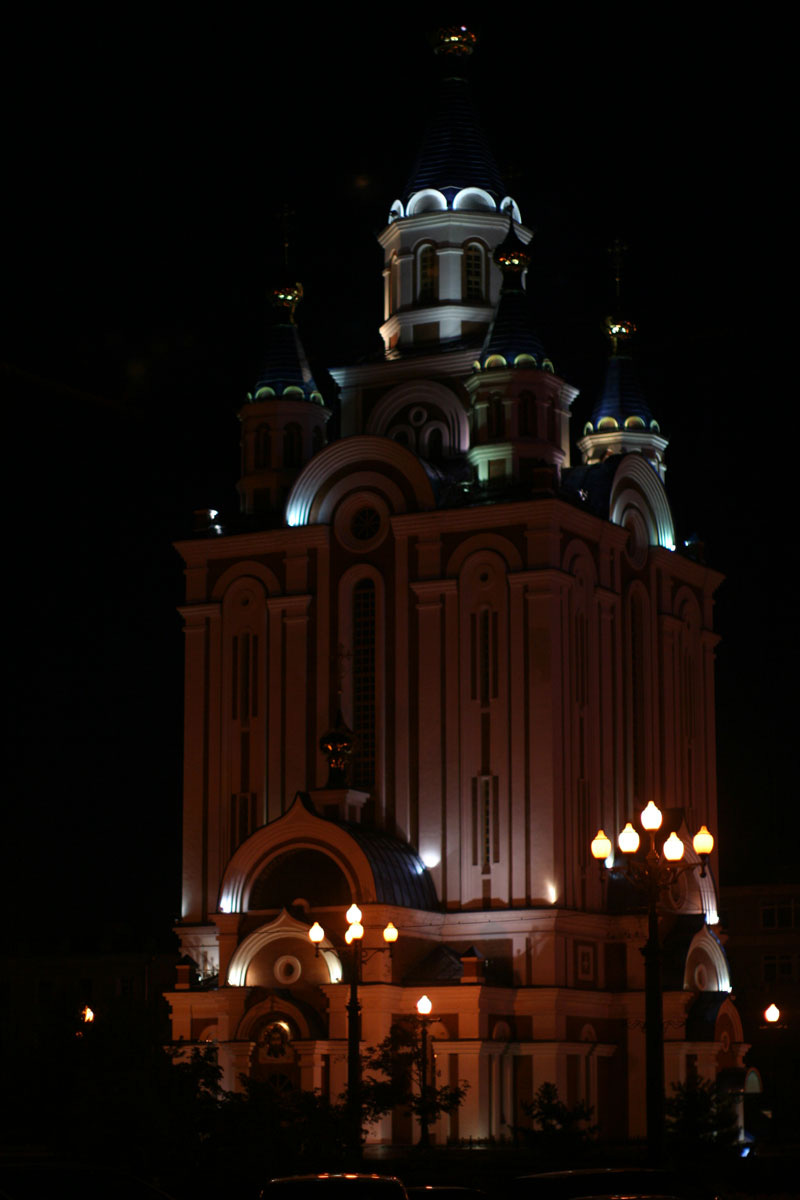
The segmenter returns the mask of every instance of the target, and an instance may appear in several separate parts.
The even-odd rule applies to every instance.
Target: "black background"
[[[17,940],[30,943],[49,914],[62,942],[161,940],[178,912],[182,674],[181,568],[170,542],[189,533],[193,508],[234,509],[238,459],[237,408],[254,381],[269,288],[284,277],[282,238],[288,232],[291,277],[303,280],[300,331],[316,373],[376,350],[382,310],[381,253],[375,238],[409,173],[436,83],[427,35],[440,15],[434,7],[314,18],[304,9],[278,17],[174,6],[166,13],[125,6],[96,12],[38,10],[10,22],[5,48],[3,409],[6,425],[7,628],[11,708],[5,873]],[[588,16],[545,6],[474,23],[482,39],[473,61],[474,95],[502,173],[535,236],[530,285],[546,346],[560,375],[580,387],[572,433],[580,431],[602,380],[607,349],[602,324],[612,297],[607,247],[618,234],[630,248],[623,278],[624,306],[640,329],[633,349],[648,399],[670,441],[667,481],[680,538],[697,533],[712,565],[726,575],[717,602],[719,791],[722,882],[790,878],[797,817],[790,765],[794,719],[793,562],[790,377],[775,364],[790,225],[778,30],[683,6]]]

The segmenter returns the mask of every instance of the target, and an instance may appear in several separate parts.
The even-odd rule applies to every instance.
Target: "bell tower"
[[[490,255],[503,236],[510,214],[518,224],[522,219],[516,201],[507,195],[495,162],[472,106],[466,69],[477,38],[462,26],[441,30],[436,50],[441,70],[438,102],[415,164],[401,197],[391,204],[387,226],[378,237],[384,250],[384,321],[381,327],[387,357],[392,358],[412,350],[428,352],[455,347],[462,341],[479,341],[485,336],[500,294],[501,276]],[[532,232],[519,225],[519,237],[527,244]]]
[[[533,328],[523,279],[530,265],[530,251],[518,236],[511,219],[506,237],[494,252],[493,260],[502,275],[502,287],[496,313],[471,377],[465,385],[470,397],[471,441],[468,459],[481,483],[507,486],[516,483],[537,486],[537,472],[542,466],[554,468],[559,479],[562,467],[569,467],[569,429],[570,407],[578,391],[557,377],[537,331]]]
[[[313,378],[294,318],[295,310],[303,295],[301,283],[273,289],[271,300],[271,318],[267,331],[264,364],[254,389],[238,414],[241,425],[242,476],[237,486],[243,513],[280,516],[289,490],[303,467],[326,443],[325,426],[331,415]]]
[[[617,238],[610,249],[615,279],[615,309],[605,320],[606,331],[612,346],[612,353],[608,361],[603,388],[584,427],[583,438],[577,443],[585,465],[596,464],[613,455],[638,452],[649,461],[663,483],[666,472],[664,456],[668,443],[643,394],[631,355],[623,348],[637,330],[635,324],[621,313],[620,302],[622,261],[625,248]]]

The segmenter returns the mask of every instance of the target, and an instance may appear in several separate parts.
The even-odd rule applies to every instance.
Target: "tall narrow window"
[[[297,467],[301,466],[302,450],[302,432],[300,426],[295,423],[290,423],[285,427],[283,436],[284,446],[284,467]]]
[[[473,244],[467,247],[464,256],[464,296],[465,300],[480,301],[484,300],[483,265],[483,250],[477,245]]]
[[[434,246],[427,245],[422,248],[418,257],[418,299],[422,301],[432,301],[437,298],[438,288],[438,260]]]
[[[400,270],[397,256],[393,254],[390,264],[390,312],[394,314],[400,307]]]
[[[251,782],[251,730],[258,715],[257,665],[258,659],[258,637],[244,630],[238,635],[234,635],[231,644],[231,714],[233,726],[231,733],[231,778],[235,788],[230,800],[230,854],[254,831],[258,824],[257,797]]]
[[[256,467],[261,468],[269,467],[271,464],[271,431],[269,425],[263,424],[258,427],[257,434]]]
[[[353,785],[357,788],[370,789],[375,783],[376,736],[375,692],[376,688],[376,606],[375,584],[370,580],[361,580],[355,587],[353,593],[353,654],[352,665],[354,730],[360,743],[353,765]]]
[[[640,597],[636,596],[631,599],[630,618],[631,623],[630,634],[630,725],[631,735],[630,758],[632,773],[633,799],[637,802],[645,805],[647,789],[646,772],[646,759],[647,747],[645,701],[646,691],[645,666],[646,658],[645,623]]]

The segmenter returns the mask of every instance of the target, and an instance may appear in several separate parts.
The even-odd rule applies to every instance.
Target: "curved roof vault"
[[[265,868],[278,856],[307,848],[327,855],[336,863],[347,881],[353,899],[360,903],[379,903],[408,908],[435,911],[439,906],[434,885],[429,872],[412,848],[389,834],[352,823],[335,821],[318,816],[308,795],[297,793],[293,804],[282,816],[259,829],[240,845],[226,867],[220,887],[219,908],[221,912],[244,912],[248,910],[251,892]]]

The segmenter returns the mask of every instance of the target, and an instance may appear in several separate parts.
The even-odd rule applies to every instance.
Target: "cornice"
[[[290,547],[295,554],[300,549],[321,549],[328,545],[330,537],[330,528],[324,525],[311,525],[290,528],[286,526],[276,529],[200,539],[175,542],[174,547],[188,566],[200,566],[209,561],[233,558],[249,558],[274,553],[284,553]]]
[[[508,228],[508,214],[495,211],[477,211],[466,209],[438,209],[427,212],[398,218],[385,226],[378,235],[378,241],[385,250],[396,240],[403,240],[404,236],[430,232],[439,227],[450,227],[464,230],[468,233],[482,229],[495,230],[504,235]],[[515,223],[515,231],[522,242],[527,245],[533,237],[533,231],[521,224]]]
[[[380,382],[382,386],[417,378],[457,377],[470,375],[475,357],[475,348],[413,356],[405,359],[382,360],[373,363],[331,368],[330,373],[339,387],[350,387]]]

